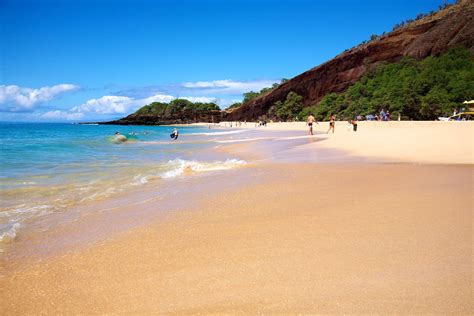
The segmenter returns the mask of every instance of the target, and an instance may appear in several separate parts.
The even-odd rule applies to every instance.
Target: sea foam
[[[9,223],[4,226],[5,227],[0,227],[0,242],[7,242],[13,240],[17,235],[17,231],[20,227],[20,223],[15,222],[13,223]]]
[[[211,171],[226,170],[247,164],[244,160],[234,159],[228,159],[224,161],[208,162],[200,162],[192,160],[192,161],[180,159],[169,160],[165,167],[171,169],[159,174],[160,178],[166,179],[173,178],[180,176],[188,172],[206,172]]]
[[[231,131],[215,132],[211,132],[193,133],[189,133],[185,135],[193,135],[198,136],[196,135],[211,136],[228,135],[242,133],[248,131],[246,130],[234,130],[236,131]]]

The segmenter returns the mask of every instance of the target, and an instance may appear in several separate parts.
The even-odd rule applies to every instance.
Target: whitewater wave
[[[193,135],[198,136],[196,135],[207,136],[211,136],[228,135],[242,133],[248,131],[246,130],[236,130],[234,131],[230,131],[216,132],[212,132],[194,133],[190,133],[185,135]]]
[[[171,160],[159,167],[160,171],[149,174],[138,174],[134,176],[131,185],[136,186],[144,185],[153,180],[160,179],[168,179],[173,178],[187,174],[203,172],[226,170],[247,164],[245,161],[236,159],[229,159],[224,161],[206,162],[200,162],[193,160],[173,159],[175,160]]]
[[[26,217],[28,218],[32,216],[41,216],[46,215],[54,211],[53,207],[49,205],[41,205],[28,207],[24,205],[20,205],[16,208],[11,210],[0,211],[0,219],[4,218],[8,218],[13,216],[20,217]]]
[[[13,240],[17,235],[17,231],[20,227],[20,223],[16,222],[12,222],[14,223],[9,223],[0,228],[0,242],[7,242]]]
[[[188,172],[206,172],[213,171],[226,170],[247,164],[244,160],[234,159],[228,159],[224,161],[209,162],[205,162],[191,161],[179,159],[169,160],[165,167],[171,169],[159,174],[160,178],[165,179],[174,178],[182,175]]]

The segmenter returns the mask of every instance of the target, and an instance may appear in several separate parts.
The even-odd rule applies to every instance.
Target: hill
[[[462,47],[474,52],[474,2],[470,0],[463,0],[455,4],[402,26],[397,26],[392,32],[379,36],[374,36],[372,40],[364,43],[341,54],[323,64],[309,70],[287,81],[268,92],[264,93],[236,108],[227,111],[226,120],[254,120],[264,116],[272,116],[271,109],[276,102],[285,100],[290,92],[294,92],[302,97],[303,107],[313,106],[317,107],[319,103],[326,94],[344,92],[364,76],[377,69],[382,64],[388,64],[401,61],[405,57],[411,57],[418,60],[424,59],[430,56],[438,56],[453,48]]]
[[[198,102],[194,103],[185,99],[176,99],[168,103],[154,102],[141,108],[134,113],[124,118],[118,120],[107,122],[102,122],[98,124],[129,125],[160,125],[183,124],[202,122],[220,122],[223,114],[224,114],[215,103],[204,103]]]

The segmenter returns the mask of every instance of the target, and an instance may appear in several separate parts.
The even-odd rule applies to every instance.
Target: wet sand
[[[215,187],[225,187],[236,182],[237,173],[258,176],[258,180],[233,186],[231,190],[214,195],[207,193],[195,198],[184,208],[140,227],[116,234],[107,240],[46,258],[42,261],[11,268],[0,280],[2,314],[75,313],[177,313],[393,313],[441,313],[472,314],[473,249],[472,244],[474,165],[460,163],[471,159],[472,149],[452,149],[456,155],[431,155],[432,151],[416,151],[414,145],[405,145],[410,133],[405,131],[400,139],[391,138],[392,153],[383,160],[377,151],[344,152],[346,156],[361,155],[384,163],[369,163],[355,159],[336,163],[315,163],[307,160],[323,155],[321,149],[339,150],[353,142],[351,133],[341,131],[340,143],[331,147],[330,140],[309,141],[288,150],[276,161],[262,159],[265,150],[281,150],[281,143],[276,147],[265,141],[267,148],[247,157],[259,161],[234,173],[222,173],[212,180]],[[232,143],[219,149],[245,155],[258,145],[258,141],[242,144]],[[459,130],[448,124],[448,135],[438,139],[424,138],[430,149],[437,143],[441,146],[451,146],[448,140]],[[406,148],[414,154],[410,156],[392,156]],[[155,203],[141,203],[140,208],[155,208]],[[379,134],[387,136],[392,132],[378,128]],[[421,133],[417,125],[413,134]]]
[[[172,218],[154,223],[145,228],[135,229],[98,245],[46,260],[15,272],[2,280],[2,306],[4,314],[59,313],[219,313],[256,312],[277,313],[472,313],[472,214],[473,166],[361,165],[296,165],[281,164],[256,167],[268,181],[205,200]]]

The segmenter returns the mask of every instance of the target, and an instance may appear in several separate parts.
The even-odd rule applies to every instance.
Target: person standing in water
[[[115,137],[115,141],[118,142],[118,143],[127,141],[127,137],[119,132],[118,131],[114,133]]]
[[[307,119],[307,124],[309,127],[309,135],[313,135],[313,123],[317,123],[318,125],[318,123],[315,118],[312,114],[310,114]]]
[[[179,135],[179,133],[177,129],[178,128],[174,128],[173,132],[170,134],[170,137],[175,140],[177,140]]]
[[[335,122],[336,118],[335,114],[331,114],[330,119],[329,126],[329,130],[328,128],[327,135],[332,129],[332,133],[334,133],[335,129]]]

